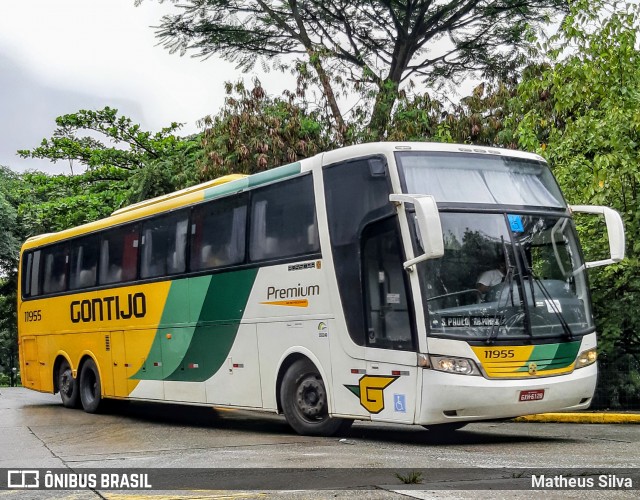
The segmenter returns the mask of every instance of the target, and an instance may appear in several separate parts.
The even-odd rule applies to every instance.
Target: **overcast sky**
[[[50,172],[68,172],[68,165],[60,162],[54,165],[45,161],[22,160],[15,154],[16,150],[33,148],[54,132],[56,116],[84,109],[101,109],[108,104],[152,132],[175,121],[185,123],[183,130],[185,134],[197,131],[196,121],[203,116],[217,112],[224,101],[223,82],[235,81],[242,76],[231,64],[212,57],[206,61],[170,53],[157,44],[153,27],[159,24],[161,15],[176,8],[170,4],[160,4],[155,0],[147,0],[138,7],[134,7],[134,0],[0,0],[0,164],[19,170],[34,168]],[[268,93],[278,93],[291,83],[278,72],[259,76]]]

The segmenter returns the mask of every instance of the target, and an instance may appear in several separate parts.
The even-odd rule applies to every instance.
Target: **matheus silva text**
[[[583,476],[575,477],[571,476],[567,477],[562,475],[555,476],[537,475],[532,475],[531,480],[531,484],[532,488],[568,488],[581,489],[596,488],[600,489],[633,488],[633,482],[631,478],[618,476],[614,474],[607,474],[605,475],[598,475],[597,477]]]

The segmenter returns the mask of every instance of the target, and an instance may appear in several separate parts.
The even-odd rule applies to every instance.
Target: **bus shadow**
[[[223,408],[214,408],[210,406],[198,406],[149,402],[109,400],[101,413],[117,416],[130,418],[151,423],[217,429],[224,429],[251,432],[286,433],[292,432],[283,417],[269,413],[238,410]]]
[[[576,441],[572,439],[548,436],[533,436],[529,434],[523,424],[522,432],[514,433],[512,428],[507,432],[501,433],[499,428],[476,425],[472,423],[462,429],[451,432],[424,429],[419,426],[401,426],[378,427],[368,424],[363,425],[355,424],[345,437],[355,440],[359,439],[393,444],[429,446],[469,445],[507,444],[528,443],[567,443]]]
[[[448,433],[437,429],[430,430],[417,426],[408,426],[356,421],[351,429],[337,436],[325,438],[298,436],[302,439],[319,440],[325,439],[338,440],[345,444],[354,444],[360,441],[381,442],[394,444],[429,446],[505,444],[510,443],[572,443],[575,439],[553,436],[533,436],[529,434],[526,423],[504,423],[510,426],[507,432],[500,432],[501,423],[487,424],[470,424],[465,428]],[[225,430],[237,432],[297,436],[286,422],[283,416],[264,412],[172,404],[129,401],[110,401],[103,413],[158,424]],[[522,426],[522,432],[514,432],[515,425]]]

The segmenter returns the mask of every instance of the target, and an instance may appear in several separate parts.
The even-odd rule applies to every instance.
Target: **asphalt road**
[[[141,403],[120,403],[111,405],[105,413],[95,415],[63,408],[58,397],[17,388],[1,388],[0,393],[0,469],[60,469],[76,471],[89,468],[98,470],[152,468],[243,468],[263,471],[267,468],[312,468],[317,471],[343,469],[346,480],[361,475],[372,489],[364,490],[352,485],[345,490],[308,489],[304,491],[209,491],[139,492],[85,491],[0,491],[0,500],[18,498],[131,499],[150,494],[158,498],[342,498],[478,498],[474,491],[421,489],[420,485],[404,486],[401,480],[389,481],[388,470],[400,470],[406,482],[408,470],[460,471],[460,481],[480,479],[468,469],[512,470],[510,477],[517,477],[519,468],[547,469],[549,477],[555,469],[582,468],[609,473],[612,469],[640,470],[640,425],[533,423],[498,422],[472,424],[449,435],[427,431],[419,427],[356,422],[347,435],[330,438],[304,437],[293,434],[281,416],[247,411]],[[584,490],[544,491],[545,497],[636,498],[640,484],[634,484],[634,489],[596,491]],[[530,498],[532,491],[484,492],[480,496]],[[379,469],[379,479],[371,478],[371,469]]]

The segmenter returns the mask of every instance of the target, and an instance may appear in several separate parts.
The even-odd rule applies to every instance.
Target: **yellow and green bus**
[[[551,411],[584,409],[590,404],[597,378],[596,339],[586,268],[620,261],[624,256],[624,231],[618,213],[605,207],[568,206],[545,161],[537,155],[501,149],[426,143],[374,143],[342,148],[250,176],[232,175],[121,209],[107,218],[72,229],[30,238],[21,250],[18,309],[20,360],[24,387],[61,395],[63,405],[96,413],[106,398],[243,408],[282,413],[292,428],[300,434],[331,435],[348,427],[353,420],[395,422],[451,430],[470,422]],[[573,211],[602,214],[607,223],[611,257],[585,264],[573,222]],[[484,275],[493,275],[493,282],[480,287]]]

